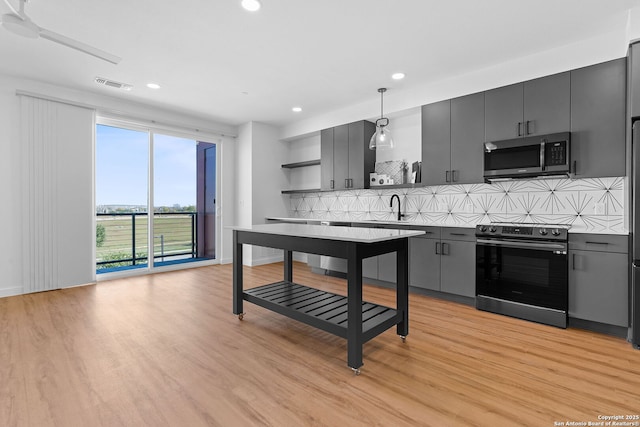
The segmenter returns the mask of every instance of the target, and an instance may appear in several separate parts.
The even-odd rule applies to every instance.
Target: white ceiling
[[[254,120],[281,126],[344,107],[378,98],[377,88],[383,86],[405,90],[424,84],[614,31],[625,31],[628,10],[639,5],[638,0],[321,0],[262,0],[263,8],[252,14],[239,7],[240,0],[108,0],[30,0],[25,10],[36,24],[107,51],[123,58],[120,64],[113,65],[43,39],[25,39],[0,28],[0,73],[123,98],[171,109],[209,120],[235,125]],[[92,80],[97,76],[131,84],[135,88],[129,93],[98,86]],[[402,82],[391,81],[390,75],[398,70],[408,75]],[[147,89],[145,84],[152,81],[161,84],[161,90]],[[305,111],[296,114],[291,111],[292,106],[301,106]],[[0,4],[0,13],[10,12],[3,0]],[[6,0],[17,7],[19,0]]]

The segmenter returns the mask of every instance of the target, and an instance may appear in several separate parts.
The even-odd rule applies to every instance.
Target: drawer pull
[[[466,236],[469,234],[463,233],[454,233],[453,232],[449,233],[450,235],[455,236]]]
[[[589,244],[603,245],[607,245],[610,243],[606,242],[599,242],[591,241],[587,241],[584,243]]]

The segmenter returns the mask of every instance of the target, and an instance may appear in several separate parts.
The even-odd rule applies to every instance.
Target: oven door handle
[[[567,249],[566,244],[558,243],[550,243],[546,242],[542,243],[538,242],[518,241],[502,240],[497,240],[477,238],[475,243],[482,245],[487,245],[499,247],[505,247],[527,249],[538,249],[550,251],[561,251],[566,253]]]

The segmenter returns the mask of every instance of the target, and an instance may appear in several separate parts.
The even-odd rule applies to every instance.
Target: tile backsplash
[[[620,177],[606,178],[576,179],[543,179],[506,181],[489,184],[468,184],[388,189],[375,188],[358,190],[291,194],[290,199],[290,210],[293,217],[333,220],[393,220],[395,216],[389,205],[391,196],[398,193],[402,202],[402,210],[406,215],[405,219],[428,225],[443,225],[465,227],[474,227],[477,223],[506,222],[564,224],[571,225],[571,232],[626,234],[628,230],[625,221],[625,177]],[[398,212],[395,204],[394,212]]]

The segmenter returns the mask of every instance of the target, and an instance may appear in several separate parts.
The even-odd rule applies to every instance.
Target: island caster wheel
[[[400,337],[403,343],[407,342],[406,341],[406,336],[402,336],[402,334]]]
[[[355,376],[359,376],[361,372],[359,368],[351,368]]]
[[[242,313],[238,314],[238,319],[242,321],[244,317],[245,313]]]

